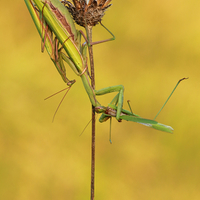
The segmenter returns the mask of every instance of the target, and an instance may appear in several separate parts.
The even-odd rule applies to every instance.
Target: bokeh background
[[[96,199],[115,200],[127,199],[144,200],[167,199],[174,200],[179,199],[186,200],[191,199],[195,200],[200,199],[200,133],[200,91],[199,87],[200,71],[200,2],[196,0],[158,1],[136,0],[118,1],[112,0],[113,5],[106,13],[103,22],[116,36],[116,41],[94,46],[96,73],[96,89],[121,84],[125,87],[125,99],[124,108],[129,109],[125,101],[130,99],[133,111],[143,117],[153,119],[180,78],[189,77],[188,81],[183,81],[158,117],[156,121],[172,126],[175,134],[170,134],[154,130],[136,123],[128,122],[119,123],[113,119],[112,128],[112,145],[108,142],[109,132],[109,122],[101,124],[97,121],[96,145],[96,166],[95,193]],[[56,108],[61,99],[62,93],[44,102],[44,98],[66,87],[49,58],[47,53],[41,53],[41,41],[24,2],[7,0],[1,2],[0,22],[0,52],[1,62],[0,85],[0,200],[51,200],[58,199],[81,200],[90,199],[90,166],[91,124],[80,137],[82,131],[91,118],[91,106],[80,79],[67,67],[70,79],[76,78],[77,81],[68,94],[52,124],[52,118]],[[111,37],[101,26],[94,27],[94,41]],[[111,94],[98,98],[103,105],[107,105],[115,94]]]

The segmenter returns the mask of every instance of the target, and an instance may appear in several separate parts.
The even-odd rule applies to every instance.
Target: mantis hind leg
[[[90,43],[88,38],[88,30],[87,26],[85,27],[86,31],[86,35],[87,35],[86,37],[84,33],[82,32],[84,31],[79,30],[80,33],[84,38],[88,46],[92,46],[98,44],[99,44],[110,41],[115,40],[115,37],[113,33],[100,22],[101,26],[112,35],[112,38],[102,40]]]
[[[111,102],[111,104],[113,104],[117,105],[117,109],[116,118],[119,122],[120,118],[120,116],[122,109],[123,104],[123,100],[124,86],[122,85],[118,85],[116,86],[112,86],[104,88],[99,90],[95,90],[95,95],[103,95],[108,93],[117,92],[118,92],[118,93]]]

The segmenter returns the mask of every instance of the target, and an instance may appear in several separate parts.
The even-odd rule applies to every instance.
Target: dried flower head
[[[66,7],[73,17],[73,18],[78,25],[85,27],[86,25],[93,26],[94,26],[100,22],[105,13],[104,13],[108,7],[109,7],[113,4],[108,4],[112,1],[110,0],[88,0],[88,2],[87,4],[87,0],[73,0],[73,4],[70,2],[66,0],[63,0],[62,2]]]

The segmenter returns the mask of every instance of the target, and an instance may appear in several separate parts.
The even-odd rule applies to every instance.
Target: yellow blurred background
[[[200,2],[196,0],[158,1],[140,1],[136,0],[118,1],[112,0],[113,4],[104,17],[103,22],[116,36],[116,41],[94,46],[96,74],[96,89],[121,84],[125,87],[125,99],[124,108],[129,109],[125,101],[130,99],[133,111],[143,117],[153,119],[180,78],[189,77],[188,81],[183,81],[179,86],[166,106],[157,118],[159,122],[174,127],[174,135],[154,130],[136,123],[128,122],[119,123],[113,119],[112,128],[112,145],[108,142],[109,132],[109,122],[101,124],[97,121],[96,146],[96,160],[95,199],[114,200],[128,199],[141,200],[170,199],[195,200],[200,199],[200,116],[200,92],[199,88],[200,70]],[[80,134],[91,118],[91,106],[80,79],[67,66],[69,77],[78,80],[68,94],[57,114],[54,123],[51,122],[56,108],[61,99],[62,93],[44,102],[44,98],[66,87],[49,58],[47,53],[41,53],[41,41],[26,7],[24,1],[9,1],[1,1],[0,23],[1,27],[0,38],[1,65],[0,82],[0,200],[65,200],[85,200],[90,198],[90,165],[91,124],[80,137]],[[101,40],[111,36],[101,27],[94,27],[94,40]],[[98,98],[100,102],[105,105],[110,102],[114,94]]]

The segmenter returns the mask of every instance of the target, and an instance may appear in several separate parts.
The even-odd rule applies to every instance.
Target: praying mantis
[[[81,44],[81,37],[82,33],[76,30],[73,20],[70,14],[64,5],[58,0],[25,0],[28,9],[37,29],[42,39],[42,50],[44,50],[44,46],[57,69],[61,76],[64,82],[70,87],[75,83],[75,80],[69,80],[66,76],[66,72],[63,60],[68,64],[78,77],[79,76],[82,80],[82,82],[87,93],[91,103],[95,108],[96,113],[103,113],[98,121],[103,122],[113,117],[120,121],[125,120],[139,123],[146,126],[162,131],[173,133],[173,128],[169,126],[156,122],[158,121],[143,118],[135,114],[130,111],[123,109],[123,100],[124,86],[120,85],[107,87],[99,90],[94,90],[91,86],[90,82],[90,78],[87,72],[87,49],[88,45],[92,45],[87,42]],[[97,100],[97,96],[102,95],[113,92],[117,92],[117,94],[113,99],[108,106],[102,106]],[[62,46],[59,49],[59,43]],[[61,51],[64,50],[66,54]]]

